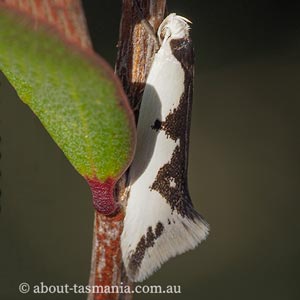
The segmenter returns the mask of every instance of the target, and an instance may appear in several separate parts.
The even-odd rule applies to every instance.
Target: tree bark
[[[163,19],[164,19],[166,7],[166,0],[123,0],[122,13],[118,46],[118,51],[116,65],[116,73],[119,77],[130,102],[131,106],[134,111],[137,118],[140,103],[145,84],[155,52],[155,43],[153,37],[150,36],[141,21],[141,14],[143,15],[146,20],[148,20],[154,31],[156,33],[159,26]],[[140,13],[136,3],[137,3],[141,11]]]

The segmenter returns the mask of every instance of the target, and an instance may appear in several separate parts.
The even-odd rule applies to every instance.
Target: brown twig
[[[146,80],[156,48],[155,41],[143,24],[141,14],[149,21],[155,33],[164,16],[166,0],[149,0],[145,1],[137,0],[123,0],[122,7],[122,13],[118,45],[118,51],[116,65],[116,73],[120,78],[131,105],[137,118],[138,110]],[[133,284],[129,280],[126,275],[122,265],[120,245],[120,237],[123,227],[123,213],[111,218],[102,216],[96,213],[95,218],[92,264],[90,281],[90,285],[114,285],[118,286],[122,283],[123,286],[127,285],[132,286]],[[133,294],[110,294],[108,295],[89,295],[88,300],[98,300],[102,299],[121,300],[132,300]],[[124,208],[126,205],[126,200],[124,194],[127,173],[125,174],[118,183],[117,197]]]
[[[156,48],[155,41],[145,26],[142,16],[150,23],[155,33],[165,14],[166,0],[123,0],[122,7],[122,14],[116,66],[116,73],[120,78],[131,105],[137,118],[138,110],[146,80]],[[123,227],[124,212],[122,210],[118,215],[111,217],[104,216],[96,212],[95,213],[91,268],[89,284],[103,286],[119,286],[122,281],[123,285],[133,285],[129,281],[122,266],[120,239]],[[92,51],[92,45],[80,0],[57,0],[53,1],[43,0],[20,1],[16,0],[0,0],[1,4],[16,10],[29,14],[37,20],[41,20],[53,26],[64,35],[67,40],[88,51]],[[88,300],[132,300],[132,294],[110,294],[97,293],[88,295]],[[124,193],[126,178],[126,173],[118,183],[117,199],[125,207]]]
[[[118,46],[118,51],[116,65],[116,72],[119,77],[120,78],[131,105],[134,110],[136,116],[137,116],[142,94],[155,51],[156,46],[153,38],[149,33],[143,24],[141,18],[141,13],[149,22],[153,28],[154,32],[156,32],[165,15],[166,0],[123,0],[122,14],[120,28],[120,32]],[[138,9],[136,2],[140,5]]]
[[[137,0],[123,0],[122,9],[116,66],[116,73],[120,78],[131,105],[137,118],[138,110],[146,80],[155,52],[156,46],[155,41],[143,24],[142,14],[151,25],[155,33],[164,16],[166,0],[149,0],[145,1]],[[129,280],[126,275],[122,265],[120,243],[120,237],[123,227],[123,220],[124,216],[122,212],[120,214],[112,218],[95,214],[95,219],[93,249],[90,285],[111,285],[120,286],[121,282],[123,286],[128,285],[132,287],[133,285]],[[102,299],[111,300],[131,300],[134,294],[112,294],[102,295],[90,294],[87,300],[98,300]],[[124,194],[127,173],[125,174],[118,183],[117,197],[124,208],[126,205],[126,200]]]

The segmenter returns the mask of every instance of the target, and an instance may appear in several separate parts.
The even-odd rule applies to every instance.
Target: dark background
[[[239,299],[258,299],[265,300],[300,299],[299,274],[300,251],[299,232],[300,187],[299,180],[299,104],[300,86],[299,82],[300,56],[300,5],[291,1],[179,1],[168,1],[169,10],[193,20],[192,31],[196,56],[196,72],[194,105],[191,135],[189,180],[190,190],[195,207],[206,217],[211,226],[211,233],[207,241],[195,250],[180,256],[169,262],[143,284],[181,285],[182,295],[139,295],[134,299]],[[1,74],[0,79],[1,169],[0,261],[0,299],[85,299],[86,295],[23,295],[18,292],[18,284],[24,281],[35,285],[42,281],[46,284],[88,284],[92,233],[93,210],[90,193],[85,181],[78,175],[27,106],[23,104]],[[113,65],[115,60],[120,16],[120,1],[91,1],[83,1],[92,37],[97,51]]]

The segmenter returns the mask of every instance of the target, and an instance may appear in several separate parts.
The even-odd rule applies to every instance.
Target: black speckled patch
[[[151,126],[152,129],[156,131],[157,131],[161,130],[162,126],[162,122],[160,120],[156,119],[154,123],[155,124]]]
[[[164,197],[171,207],[173,211],[176,210],[181,216],[193,219],[198,214],[194,211],[188,191],[187,184],[188,152],[192,99],[193,93],[194,57],[191,39],[187,38],[185,39],[170,40],[171,49],[174,55],[181,64],[185,75],[184,86],[184,90],[181,96],[179,104],[166,118],[164,122],[161,122],[161,127],[165,132],[167,136],[175,141],[179,140],[179,144],[174,151],[171,160],[159,170],[155,180],[150,189],[153,189],[157,191]]]
[[[155,229],[155,238],[159,238],[157,237],[161,236],[162,233],[164,228],[163,224],[160,222],[158,222]]]
[[[133,275],[135,274],[140,267],[146,251],[147,249],[154,246],[155,242],[155,241],[162,233],[164,229],[163,223],[159,222],[158,222],[155,227],[154,232],[151,226],[149,226],[146,235],[143,235],[140,240],[133,254],[131,255],[130,260],[129,267]]]

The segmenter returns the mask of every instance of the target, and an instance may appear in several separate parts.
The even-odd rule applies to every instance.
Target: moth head
[[[174,39],[179,39],[188,38],[189,34],[190,27],[191,21],[184,17],[176,15],[175,13],[172,13],[166,17],[163,21],[159,27],[157,34],[158,34],[159,41],[161,45],[165,43],[167,40]]]

